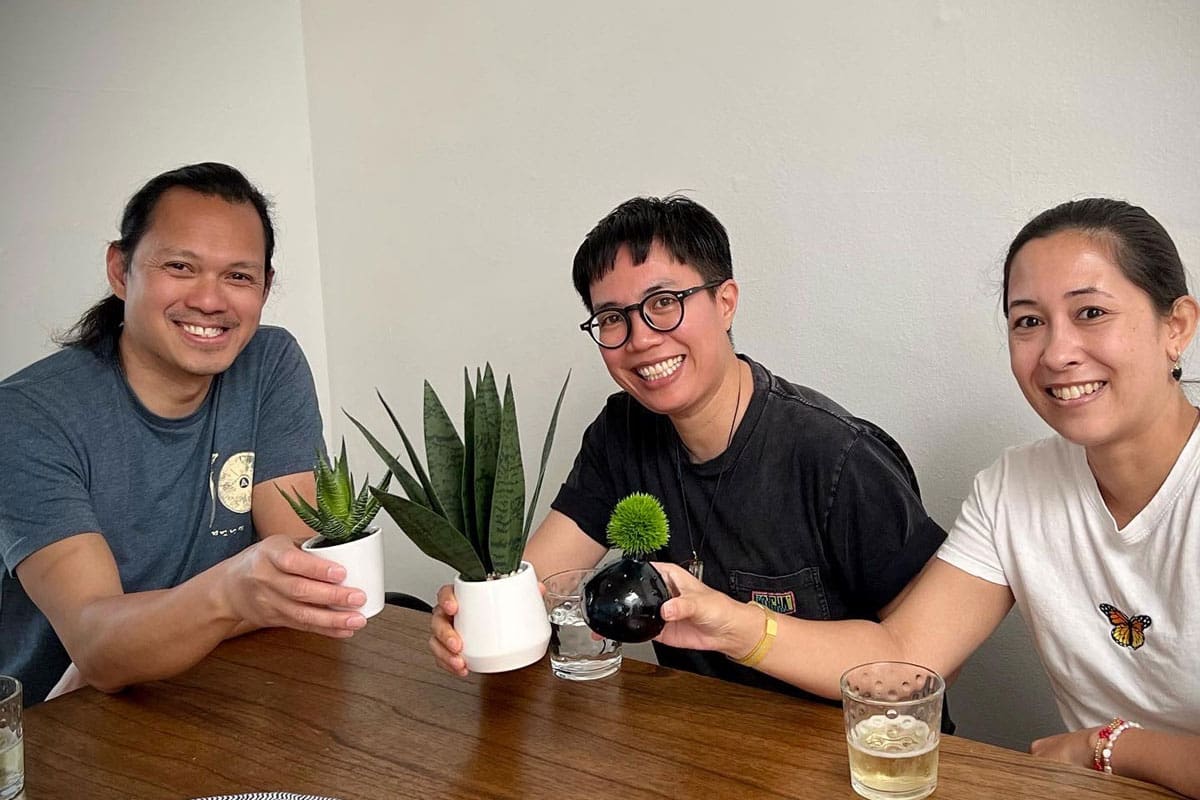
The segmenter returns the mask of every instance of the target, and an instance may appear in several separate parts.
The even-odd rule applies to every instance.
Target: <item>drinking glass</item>
[[[857,794],[871,800],[918,800],[933,792],[937,784],[938,749],[945,682],[936,672],[922,666],[901,662],[873,662],[852,668],[843,674],[840,680],[852,787]]]
[[[22,688],[20,682],[14,677],[0,675],[0,800],[8,800],[17,796],[23,790],[24,778],[22,715]]]
[[[583,587],[595,573],[595,569],[577,569],[555,573],[542,580],[547,590],[544,597],[552,631],[549,648],[551,669],[556,676],[570,680],[591,680],[605,677],[615,673],[620,667],[622,659],[620,642],[605,638],[596,639],[586,624],[583,613]]]

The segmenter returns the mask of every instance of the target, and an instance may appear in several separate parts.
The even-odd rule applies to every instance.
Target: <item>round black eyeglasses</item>
[[[665,290],[650,293],[642,301],[623,307],[612,307],[599,310],[578,327],[589,334],[596,343],[605,349],[616,349],[624,346],[630,337],[632,328],[630,314],[636,310],[649,328],[661,332],[669,332],[679,327],[684,317],[684,299],[700,291],[716,287],[724,283],[726,279],[719,279],[681,291]]]

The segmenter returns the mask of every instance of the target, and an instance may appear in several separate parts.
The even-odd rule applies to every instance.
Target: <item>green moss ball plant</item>
[[[661,615],[661,607],[671,595],[662,576],[647,560],[650,555],[666,546],[669,539],[669,521],[658,499],[646,493],[635,493],[621,500],[614,508],[607,527],[609,544],[622,550],[623,557],[597,572],[584,588],[585,618],[590,628],[605,637],[623,642],[644,642],[656,636],[666,624]]]

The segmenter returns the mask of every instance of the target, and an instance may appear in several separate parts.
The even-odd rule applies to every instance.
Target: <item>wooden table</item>
[[[617,676],[584,684],[555,679],[544,662],[514,673],[456,679],[436,669],[427,650],[428,616],[390,606],[350,641],[336,641],[286,630],[263,631],[225,643],[201,664],[176,679],[140,686],[111,697],[87,688],[27,710],[25,720],[26,800],[57,798],[187,798],[258,791],[284,791],[354,800],[389,798],[852,798],[840,710],[627,659]],[[1176,795],[1145,784],[1035,759],[1027,755],[955,737],[944,737],[936,798],[1162,798]]]

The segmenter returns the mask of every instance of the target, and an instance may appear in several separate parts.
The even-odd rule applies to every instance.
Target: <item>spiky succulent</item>
[[[332,543],[345,543],[362,537],[381,507],[379,502],[371,492],[372,488],[381,492],[385,491],[390,483],[391,473],[387,473],[377,487],[369,487],[369,477],[357,493],[350,472],[343,438],[340,455],[331,466],[319,450],[314,470],[317,505],[314,509],[294,488],[291,496],[280,487],[280,493],[300,518],[311,528]]]
[[[423,411],[426,466],[422,465],[411,442],[381,394],[380,399],[402,441],[414,471],[415,477],[357,419],[350,418],[405,489],[406,498],[373,489],[373,495],[406,535],[427,555],[458,570],[464,580],[481,581],[517,571],[532,521],[553,440],[557,419],[570,375],[562,386],[546,433],[536,485],[526,512],[525,480],[511,379],[507,380],[502,404],[492,369],[488,364],[482,374],[477,370],[473,389],[468,371],[464,370],[464,426],[461,438],[432,386],[425,381]]]
[[[648,555],[664,547],[669,540],[669,522],[663,507],[657,498],[647,493],[634,493],[619,501],[614,508],[606,529],[608,542],[630,556],[643,556]]]

